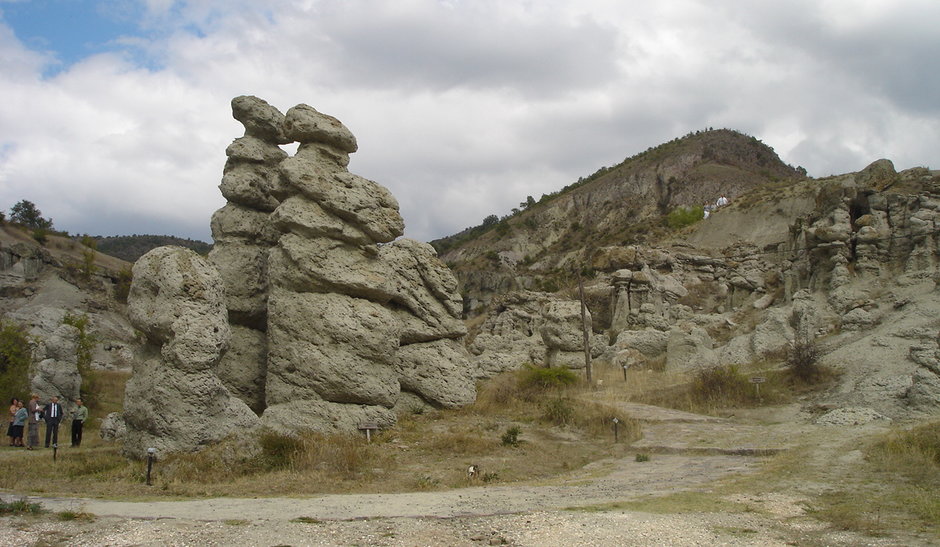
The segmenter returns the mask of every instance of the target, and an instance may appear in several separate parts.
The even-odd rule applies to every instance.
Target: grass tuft
[[[44,511],[40,503],[32,503],[23,498],[17,500],[13,500],[8,502],[0,500],[0,515],[34,514],[38,514]]]

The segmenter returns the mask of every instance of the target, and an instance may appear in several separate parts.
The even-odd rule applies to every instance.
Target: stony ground
[[[884,425],[850,427],[818,426],[800,418],[797,405],[757,411],[732,418],[713,418],[631,403],[627,410],[644,421],[645,438],[633,445],[638,453],[650,454],[650,461],[638,462],[635,456],[598,462],[552,481],[533,484],[472,486],[450,491],[371,495],[333,495],[309,498],[216,499],[145,503],[79,499],[36,499],[53,513],[42,517],[6,517],[0,525],[0,545],[532,545],[930,545],[937,538],[899,530],[877,537],[836,530],[806,513],[815,492],[827,489],[818,479],[836,484],[844,479],[832,463],[858,457],[850,450],[853,440],[875,432]],[[797,476],[783,488],[771,490],[753,484],[747,489],[725,487],[730,481],[759,476],[768,454],[795,447],[806,451],[806,468],[831,469],[811,484]],[[721,507],[644,512],[642,503],[623,508],[624,502],[710,491]],[[94,518],[60,521],[54,516],[64,511],[91,514]]]

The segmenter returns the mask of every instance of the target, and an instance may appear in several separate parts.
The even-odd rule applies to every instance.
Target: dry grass
[[[606,407],[573,402],[585,388],[577,385],[557,389],[525,385],[516,374],[506,374],[481,386],[479,402],[461,410],[402,415],[394,428],[374,434],[371,445],[360,435],[322,435],[311,433],[293,437],[263,432],[258,439],[231,438],[193,454],[178,454],[158,460],[153,469],[153,487],[145,484],[146,462],[129,462],[121,456],[119,446],[98,439],[94,427],[86,428],[86,441],[80,449],[60,448],[55,465],[51,465],[51,450],[27,451],[0,448],[0,488],[19,492],[138,499],[174,497],[297,495],[333,493],[399,492],[467,486],[466,469],[471,463],[481,466],[486,484],[547,479],[605,457],[626,455],[628,441],[639,437],[639,425],[627,416],[620,416],[620,442],[614,445],[610,427],[611,412]],[[109,410],[127,380],[116,374],[106,374],[110,395],[104,396],[101,411]],[[546,417],[545,400],[560,400],[572,410],[560,424]],[[518,428],[516,446],[503,444],[501,437],[511,428]]]

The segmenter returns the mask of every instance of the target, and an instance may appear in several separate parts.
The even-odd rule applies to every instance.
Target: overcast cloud
[[[231,115],[229,100],[238,94],[256,94],[284,111],[301,101],[342,120],[358,138],[360,150],[351,157],[350,170],[387,186],[398,197],[409,237],[428,241],[479,223],[489,214],[503,215],[529,195],[538,197],[656,144],[707,126],[740,129],[774,147],[783,160],[819,176],[858,170],[881,156],[893,160],[897,168],[940,165],[940,34],[933,28],[940,19],[940,3],[933,0],[791,0],[776,2],[702,1],[624,2],[620,0],[271,0],[84,0],[88,20],[59,22],[75,32],[63,33],[44,12],[79,0],[0,0],[0,203],[5,212],[19,199],[33,200],[60,230],[94,234],[165,233],[208,240],[210,214],[225,203],[218,190],[226,145],[243,132]]]

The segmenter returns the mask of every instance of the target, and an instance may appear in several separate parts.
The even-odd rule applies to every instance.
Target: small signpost
[[[612,420],[614,428],[615,443],[617,443],[619,439],[619,420],[616,416]]]
[[[629,367],[629,364],[625,364],[622,367],[624,380],[626,383],[627,379],[627,371]]]
[[[370,422],[364,422],[359,424],[358,429],[364,431],[365,431],[368,443],[371,443],[371,432],[379,429],[378,424]]]
[[[759,400],[762,401],[762,398],[760,394],[760,384],[765,382],[766,378],[762,376],[755,376],[750,378],[750,382],[755,385],[756,394]]]

